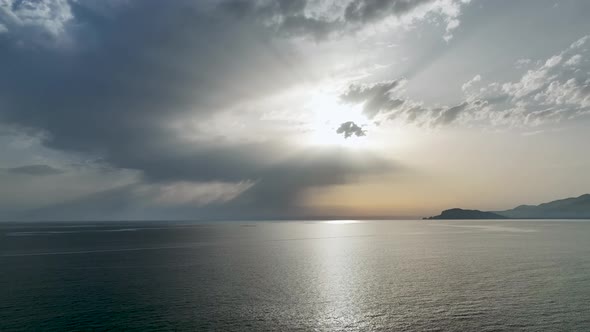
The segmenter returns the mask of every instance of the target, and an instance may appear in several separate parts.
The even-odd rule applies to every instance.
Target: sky
[[[412,218],[432,215],[451,207],[500,210],[589,193],[590,185],[590,2],[583,0],[505,0],[198,0],[0,0],[0,220],[256,219],[334,217],[379,217]]]

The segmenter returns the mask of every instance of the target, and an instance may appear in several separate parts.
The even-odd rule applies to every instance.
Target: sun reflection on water
[[[362,223],[361,221],[355,220],[328,220],[321,223],[328,224],[333,224],[337,225],[348,224],[353,224]]]

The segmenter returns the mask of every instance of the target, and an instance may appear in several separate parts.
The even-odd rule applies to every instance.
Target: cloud
[[[301,15],[306,2],[277,1],[267,2],[271,14],[262,15],[262,9],[251,2],[206,3],[198,1],[168,1],[146,0],[142,1],[41,1],[38,9],[55,8],[35,15],[16,13],[13,6],[3,6],[3,13],[18,18],[0,38],[0,121],[5,125],[37,133],[44,147],[97,160],[115,169],[134,170],[141,174],[141,182],[134,187],[117,191],[115,196],[128,201],[123,204],[114,203],[108,194],[93,196],[88,200],[107,200],[114,211],[141,204],[132,201],[144,198],[137,190],[164,193],[156,202],[186,199],[185,206],[195,205],[195,198],[202,202],[232,204],[241,208],[221,210],[256,214],[259,210],[276,214],[297,205],[299,196],[309,187],[355,181],[359,176],[392,169],[390,161],[360,154],[295,151],[280,138],[271,140],[259,139],[254,131],[245,140],[232,140],[232,129],[221,127],[212,134],[207,127],[216,115],[229,112],[240,112],[245,101],[263,99],[301,83],[300,70],[305,70],[305,65],[291,43],[265,21],[277,13],[285,17]],[[233,191],[225,187],[223,196],[210,195],[211,202],[199,195],[205,183],[223,183],[240,188]],[[46,42],[30,34],[31,29],[57,36]],[[175,123],[201,122],[190,131],[176,128]],[[91,204],[79,200],[71,203],[89,209]],[[200,207],[199,212],[213,215],[217,212]],[[65,44],[56,39],[68,40]]]
[[[529,66],[532,62],[532,60],[530,59],[524,58],[520,58],[522,59],[518,59],[515,64],[517,69],[525,68]]]
[[[300,203],[302,197],[309,188],[341,184],[355,181],[367,175],[380,175],[399,169],[399,166],[390,161],[365,152],[354,153],[340,149],[318,149],[293,155],[260,171],[262,176],[254,181],[224,182],[206,182],[190,180],[180,180],[160,182],[140,182],[101,191],[64,202],[12,215],[12,219],[40,220],[97,220],[114,219],[145,220],[173,218],[194,220],[196,218],[219,219],[268,219],[289,217],[294,218],[309,216],[309,211],[301,208]]]
[[[463,92],[467,91],[474,85],[481,81],[482,78],[480,74],[476,75],[470,80],[462,85],[462,90]]]
[[[391,97],[393,91],[402,87],[407,82],[402,79],[399,80],[385,81],[372,84],[354,84],[350,85],[347,91],[339,97],[345,102],[354,103],[363,103],[363,112],[370,118],[374,118],[380,111],[392,109],[403,104],[403,100],[394,98]]]
[[[353,136],[359,137],[366,136],[366,131],[364,130],[359,126],[353,122],[351,121],[347,121],[349,122],[342,123],[336,131],[337,134],[343,134],[346,139]]]
[[[319,15],[313,16],[307,13],[308,0],[295,0],[291,1],[283,0],[257,1],[235,0],[221,1],[219,6],[222,10],[235,18],[252,20],[257,21],[277,32],[278,35],[293,37],[311,37],[317,40],[321,40],[325,39],[332,34],[343,28],[345,24],[336,18],[329,18],[324,15]]]
[[[570,45],[570,49],[576,49],[580,48],[586,44],[590,39],[590,35],[587,35],[579,39]]]
[[[61,174],[65,172],[60,169],[55,168],[48,165],[40,164],[34,165],[28,165],[10,168],[5,168],[4,171],[14,174],[19,174],[39,176],[43,176]]]
[[[21,41],[34,39],[35,42],[46,43],[47,39],[56,40],[60,39],[66,31],[66,27],[73,18],[69,1],[65,0],[42,0],[38,1],[26,0],[19,1],[15,0],[4,0],[0,2],[0,33],[5,32],[5,37],[10,33],[14,33],[13,37],[17,38]]]
[[[341,27],[340,21],[327,21],[315,18],[307,17],[303,15],[296,15],[292,16],[285,16],[280,26],[280,31],[289,36],[303,36],[310,35],[319,40],[326,39],[333,32]]]
[[[405,92],[402,87],[408,82],[404,79],[400,79],[369,84],[353,84],[340,96],[341,100],[345,102],[363,105],[363,113],[372,119],[382,116],[387,120],[396,120],[421,125],[434,127],[451,124],[457,120],[463,113],[483,106],[479,100],[465,101],[458,105],[441,107],[429,107],[424,105],[424,103],[411,100],[404,96]],[[481,80],[481,76],[477,75],[475,78],[463,85],[463,89],[467,90],[474,84]]]
[[[569,59],[565,62],[565,65],[570,66],[579,66],[582,60],[582,56],[579,54],[575,54],[577,55],[574,55]]]
[[[358,22],[364,24],[382,19],[389,15],[402,15],[421,5],[431,2],[431,0],[417,0],[413,1],[403,0],[394,0],[390,1],[376,0],[353,0],[345,7],[344,17],[347,22]]]
[[[265,170],[264,177],[259,179],[256,184],[230,204],[227,208],[232,208],[247,214],[263,214],[267,216],[275,216],[281,211],[287,211],[289,215],[300,215],[306,211],[302,211],[299,203],[302,196],[309,188],[329,186],[354,182],[369,175],[378,176],[401,170],[400,166],[395,162],[369,152],[347,150],[347,149],[322,148],[295,154],[281,162]]]
[[[453,31],[459,27],[460,23],[459,17],[461,13],[461,6],[469,3],[470,0],[395,0],[388,1],[383,0],[353,0],[346,5],[344,12],[344,21],[350,24],[364,25],[381,21],[387,18],[409,16],[406,20],[408,22],[415,20],[422,20],[426,18],[427,14],[436,14],[440,16],[446,24],[445,31],[443,39],[448,42],[453,38]]]
[[[45,133],[44,144],[51,148],[73,152],[102,154],[105,160],[118,166],[133,164],[144,154],[154,156],[162,150],[179,157],[185,153],[171,147],[183,145],[183,141],[168,126],[170,122],[189,117],[196,117],[202,120],[245,99],[270,94],[293,83],[287,64],[298,62],[288,46],[273,40],[270,33],[251,22],[234,22],[214,12],[206,12],[188,2],[181,1],[165,5],[159,1],[140,1],[129,7],[117,8],[116,13],[105,17],[90,8],[71,2],[77,22],[69,32],[75,42],[75,48],[58,49],[46,47],[33,50],[7,40],[1,40],[0,68],[3,74],[0,80],[0,119],[6,123],[36,129]]]
[[[150,185],[147,190],[155,191],[155,199],[156,203],[160,203],[166,205],[179,205],[188,204],[200,206],[207,205],[216,202],[222,203],[231,201],[253,185],[253,183],[246,181],[235,183],[212,182],[210,183],[194,183],[186,181],[171,183],[161,186]]]
[[[491,119],[496,124],[507,124],[513,126],[537,126],[548,121],[558,121],[588,113],[590,109],[590,80],[587,61],[588,50],[584,48],[589,38],[585,36],[574,42],[571,46],[559,53],[550,57],[527,70],[518,80],[510,82],[497,82],[485,83],[481,80],[467,82],[464,86],[464,90],[467,100],[480,100],[486,103],[486,111],[478,115]],[[532,61],[527,61],[528,65]]]
[[[138,200],[137,188],[153,188],[146,191],[167,193],[164,200],[187,198],[187,206],[193,203],[204,183],[249,184],[236,192],[229,201],[243,209],[251,203],[251,210],[277,211],[295,206],[299,196],[314,185],[332,185],[352,181],[368,174],[390,171],[396,167],[391,161],[362,154],[297,151],[288,156],[290,149],[281,137],[270,142],[252,130],[248,138],[238,141],[233,138],[233,127],[209,129],[212,119],[220,114],[243,111],[245,102],[263,99],[305,82],[306,63],[296,48],[299,36],[320,41],[359,31],[391,19],[405,26],[434,14],[448,22],[448,32],[456,27],[462,0],[389,1],[356,0],[333,3],[329,6],[322,2],[301,0],[219,1],[172,1],[144,0],[140,1],[0,0],[0,124],[38,136],[43,147],[99,162],[115,169],[137,171],[142,179],[131,193],[118,192],[121,197]],[[362,87],[356,92],[350,91],[351,102],[365,98],[365,113],[370,116],[406,104],[405,99],[389,100],[386,96],[404,81],[396,81],[382,86]],[[58,169],[29,168],[29,173],[57,174]],[[344,135],[359,135],[364,132],[353,125],[345,129]],[[177,124],[194,122],[201,125],[180,129]]]
[[[462,112],[463,112],[468,108],[469,104],[470,103],[464,102],[459,105],[454,106],[448,108],[441,112],[440,116],[437,118],[436,123],[439,124],[444,125],[449,124],[456,120]]]
[[[452,37],[452,31],[458,27],[461,6],[471,1],[465,0],[356,0],[334,2],[328,5],[318,1],[296,0],[283,0],[249,1],[233,0],[222,2],[222,7],[238,17],[249,17],[258,20],[271,27],[281,34],[289,36],[310,37],[317,40],[324,40],[334,35],[361,30],[368,26],[391,19],[399,21],[406,20],[402,23],[408,27],[412,21],[424,20],[428,14],[439,15],[447,23],[444,38],[448,42]]]
[[[481,75],[476,75],[460,87],[464,95],[464,100],[454,105],[426,105],[421,101],[412,100],[406,97],[403,87],[405,80],[382,81],[370,84],[353,84],[340,96],[344,102],[363,104],[365,114],[370,118],[384,118],[390,121],[400,121],[423,126],[434,127],[467,122],[509,126],[537,126],[548,121],[559,121],[590,113],[590,69],[587,61],[588,49],[584,47],[590,39],[586,36],[576,41],[563,51],[533,65],[531,60],[518,60],[519,64],[529,67],[518,80],[505,82],[486,82]]]

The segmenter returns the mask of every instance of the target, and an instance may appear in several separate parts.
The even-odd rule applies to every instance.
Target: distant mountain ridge
[[[495,213],[511,218],[520,219],[555,219],[559,218],[564,219],[585,219],[590,218],[590,194],[585,194],[580,196],[552,201],[538,205],[522,205],[510,210],[500,211],[496,211]]]
[[[574,197],[562,199],[536,205],[521,205],[513,209],[501,211],[490,211],[490,212],[475,210],[467,210],[455,208],[443,211],[440,215],[423,219],[504,219],[508,218],[513,219],[590,219],[590,194],[585,194],[578,197]]]

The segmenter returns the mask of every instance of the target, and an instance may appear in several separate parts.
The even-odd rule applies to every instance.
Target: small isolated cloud
[[[64,171],[60,169],[55,168],[48,165],[40,164],[36,164],[34,165],[28,165],[3,169],[7,172],[13,174],[33,175],[38,176],[44,176],[60,174],[64,173]]]
[[[473,86],[477,83],[481,81],[482,78],[479,74],[475,76],[470,80],[462,85],[462,91],[467,91]]]
[[[522,59],[518,59],[515,64],[518,69],[524,68],[528,66],[532,63],[532,60],[527,58],[520,58]]]
[[[354,136],[359,137],[366,136],[366,131],[364,130],[359,126],[353,122],[351,121],[347,121],[349,122],[342,123],[336,131],[337,134],[343,134],[345,138],[348,138]]]

